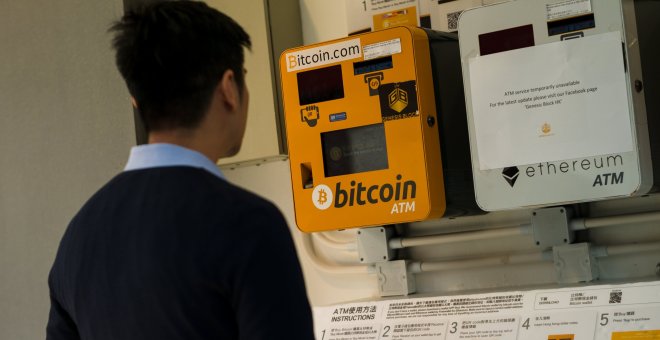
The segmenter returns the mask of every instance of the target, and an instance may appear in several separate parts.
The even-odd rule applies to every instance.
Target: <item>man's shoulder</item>
[[[239,212],[261,210],[265,213],[269,212],[278,213],[273,203],[256,194],[237,186],[202,169],[190,167],[163,167],[122,172],[112,179],[93,196],[90,201],[103,200],[113,197],[119,197],[137,199],[148,199],[148,197],[171,197],[173,203],[185,201],[200,205],[212,205],[219,209],[226,208]]]

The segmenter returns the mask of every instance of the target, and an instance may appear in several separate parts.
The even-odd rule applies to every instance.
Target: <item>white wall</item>
[[[111,20],[122,14],[122,0],[33,0],[29,1],[0,1],[0,160],[0,340],[43,339],[49,307],[47,277],[55,252],[68,221],[89,196],[123,167],[130,146],[135,141],[132,112],[127,91],[115,68],[110,46],[110,36],[106,32]]]
[[[299,0],[300,4],[303,29],[303,40],[305,45],[344,37],[348,34],[346,15],[346,0]]]

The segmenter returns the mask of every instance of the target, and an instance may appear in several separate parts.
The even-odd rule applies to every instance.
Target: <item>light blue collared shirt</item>
[[[131,149],[129,159],[124,169],[126,171],[162,167],[181,166],[185,166],[203,169],[220,178],[225,179],[218,166],[202,154],[196,151],[172,144],[160,143],[156,144],[148,144],[136,146]]]

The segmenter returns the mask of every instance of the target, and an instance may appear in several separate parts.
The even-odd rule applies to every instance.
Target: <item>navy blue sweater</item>
[[[168,167],[123,172],[108,183],[87,202],[71,222],[63,237],[49,277],[51,308],[47,331],[47,340],[78,339],[102,340],[237,339],[313,339],[312,318],[301,271],[289,230],[280,212],[270,203],[203,170],[190,167]]]

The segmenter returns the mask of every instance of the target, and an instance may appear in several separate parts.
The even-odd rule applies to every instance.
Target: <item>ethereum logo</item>
[[[508,182],[511,187],[513,187],[519,176],[519,169],[515,166],[511,167],[503,168],[502,175],[507,182]]]

